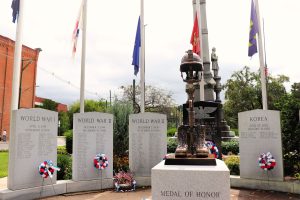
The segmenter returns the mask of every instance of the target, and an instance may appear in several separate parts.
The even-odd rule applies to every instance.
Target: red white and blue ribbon
[[[38,171],[39,169],[39,173],[43,178],[47,178],[49,175],[51,179],[52,178],[55,171],[56,169],[56,171],[60,171],[60,168],[56,166],[54,166],[53,162],[51,160],[47,160],[43,162],[39,165]]]
[[[94,158],[94,167],[101,170],[106,168],[107,166],[108,168],[108,159],[106,155],[104,154],[97,154]]]
[[[215,158],[218,158],[219,156],[219,152],[217,146],[211,141],[205,141],[205,144],[206,146],[209,150],[209,154],[213,154]]]
[[[261,169],[267,170],[271,170],[276,166],[276,162],[274,158],[270,152],[265,153],[267,154],[263,153],[261,154],[258,159],[258,164]]]

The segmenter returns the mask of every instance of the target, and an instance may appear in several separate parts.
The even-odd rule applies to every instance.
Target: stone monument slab
[[[113,114],[94,112],[88,112],[86,113],[78,113],[74,114],[73,125],[73,152],[72,179],[75,181],[80,181],[100,179],[109,178],[113,178]],[[95,168],[93,162],[94,157],[100,153],[105,154],[108,158],[109,165],[106,169],[100,170]]]
[[[9,150],[9,161],[8,184],[8,189],[13,190],[22,189],[52,184],[56,184],[56,171],[51,181],[49,176],[44,182],[38,171],[39,165],[46,160],[52,160],[55,166],[57,162],[57,140],[58,120],[58,116],[57,112],[36,108],[31,109],[26,109],[14,110],[12,116],[12,129],[10,137]]]
[[[161,161],[162,161],[167,152],[167,122],[166,115],[162,114],[154,113],[141,113],[139,114],[134,114],[130,115],[129,120],[129,166],[134,175],[138,177],[151,177],[151,169]]]
[[[240,174],[241,178],[257,179],[268,180],[283,180],[283,172],[282,149],[281,131],[280,120],[280,112],[272,110],[254,110],[250,111],[242,112],[238,114],[239,134],[240,163]],[[271,153],[276,161],[276,165],[273,170],[267,171],[261,169],[258,165],[258,159],[261,154],[267,152]]]
[[[194,166],[188,165],[184,166],[174,165],[165,165],[164,162],[166,161],[161,161],[159,164],[152,168],[151,181],[152,199],[159,200],[182,200],[186,199],[188,200],[211,199],[230,200],[230,175],[229,170],[223,161],[216,159],[217,165],[215,166]]]

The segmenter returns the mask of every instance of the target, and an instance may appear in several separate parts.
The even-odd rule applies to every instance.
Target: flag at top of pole
[[[77,43],[80,31],[80,28],[82,31],[82,15],[83,5],[83,1],[82,1],[79,11],[76,21],[72,36],[73,47],[72,52],[73,57],[74,57],[77,49]]]
[[[261,87],[262,93],[262,100],[263,110],[268,110],[267,97],[266,79],[265,74],[265,67],[263,45],[262,33],[260,23],[260,14],[258,0],[255,0],[255,4],[253,0],[251,0],[251,13],[250,26],[249,43],[248,56],[251,57],[256,53],[258,52],[259,53],[260,71]],[[257,52],[257,48],[258,46],[259,50]]]
[[[13,20],[12,20],[14,24],[17,18],[18,18],[19,12],[20,0],[13,0],[11,6],[12,10],[13,8],[13,12],[12,14]]]
[[[199,32],[198,19],[197,12],[195,17],[193,29],[190,41],[191,45],[192,43],[193,48],[193,52],[199,55],[200,55],[201,51],[200,46],[200,41]]]
[[[251,11],[250,26],[249,41],[248,56],[251,57],[256,53],[257,53],[257,36],[259,29],[258,25],[258,21],[255,6],[253,0],[251,2]]]
[[[140,22],[140,18],[139,16],[138,23],[136,33],[134,48],[133,52],[133,56],[132,65],[134,65],[134,75],[137,75],[139,71],[140,59],[140,55],[141,39],[141,35]]]

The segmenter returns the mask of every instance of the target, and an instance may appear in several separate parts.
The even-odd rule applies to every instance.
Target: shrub
[[[298,172],[299,175],[300,171],[300,153],[295,150],[295,151],[284,154],[283,159],[284,157],[284,171],[285,175],[291,175],[295,176]]]
[[[222,154],[226,155],[231,154],[233,154],[238,155],[239,153],[239,141],[237,140],[232,140],[227,142],[225,142],[225,141],[221,143],[222,149]]]
[[[173,137],[177,131],[177,128],[173,127],[174,128],[169,128],[167,131],[167,137]]]
[[[240,160],[239,156],[229,156],[229,157],[225,159],[225,163],[229,169],[230,170],[230,174],[233,175],[238,175],[240,174],[240,170],[239,166],[240,164]]]
[[[68,131],[64,133],[64,135],[66,138],[66,149],[69,154],[72,154],[73,138],[73,132],[72,130],[68,130]]]
[[[178,144],[177,138],[168,138],[167,145],[167,153],[174,153]]]
[[[68,155],[67,148],[66,150],[66,146],[58,146],[57,149],[57,154],[59,154]]]
[[[109,108],[109,113],[113,114],[114,115],[113,134],[113,150],[114,155],[122,156],[122,155],[126,154],[126,152],[129,148],[129,133],[128,129],[129,125],[129,115],[133,113],[133,109],[131,104],[117,101],[115,101],[113,105]]]
[[[60,169],[60,171],[57,171],[57,180],[67,180],[72,179],[72,159],[70,155],[58,154],[57,157],[57,165]]]
[[[117,171],[128,171],[129,169],[129,162],[128,155],[124,154],[123,156],[114,155],[113,162],[113,169]]]

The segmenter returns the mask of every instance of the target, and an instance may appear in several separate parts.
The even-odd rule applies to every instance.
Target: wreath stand
[[[102,171],[103,170],[99,169],[99,174],[100,188],[100,193],[102,190]]]
[[[43,184],[45,184],[45,179],[43,176],[42,180],[42,184],[41,188],[40,195],[39,199],[42,198],[42,193],[44,189],[44,186],[47,186]],[[54,194],[55,197],[56,195],[56,194],[52,180],[52,179],[50,176],[51,184]]]

